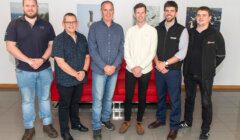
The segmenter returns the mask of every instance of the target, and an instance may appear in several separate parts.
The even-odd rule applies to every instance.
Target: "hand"
[[[141,74],[142,70],[143,69],[139,66],[137,66],[131,69],[134,76],[138,78],[142,76],[142,72]]]
[[[167,66],[163,63],[165,62],[159,61],[160,62],[156,63],[156,67],[159,71],[163,71],[166,67]]]
[[[33,58],[29,59],[31,60],[29,64],[32,68],[36,70],[37,69],[44,63],[43,60],[44,59],[38,58],[31,59]]]
[[[85,72],[84,71],[80,71],[76,73],[75,77],[78,81],[82,81],[83,80],[85,76]]]
[[[112,75],[115,71],[116,67],[115,69],[115,66],[111,65],[107,65],[104,67],[104,71],[106,75]]]
[[[161,71],[162,74],[166,74],[169,70],[165,68]]]

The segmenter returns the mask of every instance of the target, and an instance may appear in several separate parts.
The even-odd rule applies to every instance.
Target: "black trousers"
[[[79,105],[80,99],[82,92],[82,84],[77,84],[79,85],[69,87],[65,87],[60,85],[57,85],[58,90],[60,95],[59,106],[59,111],[58,109],[59,116],[60,130],[61,134],[62,134],[69,131],[69,127],[68,125],[69,119],[70,117],[71,126],[76,126],[80,124],[79,111]]]
[[[132,105],[132,101],[134,93],[135,86],[136,84],[137,79],[138,81],[138,98],[139,102],[138,104],[137,121],[140,122],[141,122],[145,111],[146,103],[146,94],[148,86],[148,85],[150,78],[150,72],[146,74],[144,74],[140,77],[138,78],[134,77],[134,75],[130,72],[127,70],[126,69],[125,78],[125,91],[126,91],[124,107],[124,113],[125,121],[130,121],[131,115]]]
[[[186,89],[185,108],[185,112],[184,117],[185,121],[189,124],[192,124],[193,118],[193,114],[195,101],[197,86],[198,84],[200,89],[201,94],[202,112],[202,125],[201,127],[202,131],[207,132],[210,130],[210,126],[212,121],[212,103],[211,98],[212,94],[213,78],[206,79],[202,79],[200,76],[194,75],[189,75],[184,77],[185,89]]]

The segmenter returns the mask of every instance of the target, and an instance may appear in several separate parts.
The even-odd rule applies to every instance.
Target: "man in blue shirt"
[[[92,70],[92,92],[93,96],[92,119],[93,135],[94,139],[101,139],[101,124],[104,124],[108,130],[113,130],[115,129],[114,125],[110,121],[110,117],[112,110],[111,111],[112,103],[112,99],[115,88],[118,72],[123,56],[123,51],[124,35],[122,27],[118,23],[113,22],[113,18],[114,10],[113,3],[109,1],[105,1],[101,3],[102,20],[99,21],[92,24],[89,31],[88,39],[90,56],[91,56],[92,60],[91,66]]]
[[[75,31],[77,30],[78,24],[76,16],[72,13],[68,13],[64,15],[63,22],[64,31],[55,38],[53,45],[53,56],[55,60],[55,66],[57,87],[60,95],[59,106],[59,119],[61,135],[64,140],[73,140],[73,139],[69,132],[68,121],[70,115],[71,128],[84,132],[89,131],[86,127],[80,123],[79,112],[79,105],[80,97],[82,93],[82,84],[86,81],[87,71],[89,67],[90,63],[90,57],[88,53],[88,46],[87,41],[85,36]]]
[[[57,131],[53,128],[52,124],[52,120],[49,95],[50,87],[52,80],[52,70],[50,66],[49,58],[52,50],[52,42],[55,36],[55,34],[52,25],[48,22],[41,19],[37,16],[38,6],[37,0],[23,0],[23,6],[24,16],[10,22],[7,29],[5,37],[6,45],[7,49],[16,59],[16,74],[18,86],[21,94],[22,100],[22,105],[23,119],[25,130],[22,140],[32,140],[33,135],[35,134],[34,123],[36,118],[35,107],[35,93],[38,97],[39,115],[42,120],[43,126],[43,131],[48,134],[49,137],[54,138],[58,136]]]

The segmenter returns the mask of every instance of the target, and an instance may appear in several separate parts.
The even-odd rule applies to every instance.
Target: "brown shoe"
[[[143,135],[144,133],[144,127],[141,122],[137,122],[136,126],[136,130],[138,135]]]
[[[158,120],[157,120],[148,125],[149,130],[150,129],[154,129],[160,126],[162,126],[166,124]]]
[[[56,130],[52,125],[53,124],[48,124],[50,125],[44,125],[43,128],[43,132],[45,132],[48,136],[48,137],[52,138],[56,138],[58,135],[57,131]]]
[[[167,140],[175,140],[177,136],[178,130],[175,130],[171,129],[167,137]]]
[[[32,139],[35,134],[35,128],[30,128],[32,129],[25,129],[24,136],[23,134],[22,140],[32,140]]]
[[[121,127],[119,129],[119,133],[122,134],[126,132],[130,126],[130,122],[128,121],[124,121],[121,125]]]

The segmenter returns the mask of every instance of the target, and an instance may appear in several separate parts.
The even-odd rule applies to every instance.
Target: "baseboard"
[[[213,88],[213,90],[219,91],[220,90],[240,90],[240,85],[214,85]],[[3,89],[18,90],[18,88],[17,84],[0,84],[0,90]],[[182,90],[185,90],[183,84],[182,86]]]
[[[0,90],[3,89],[16,90],[18,90],[18,88],[17,84],[0,84]]]

